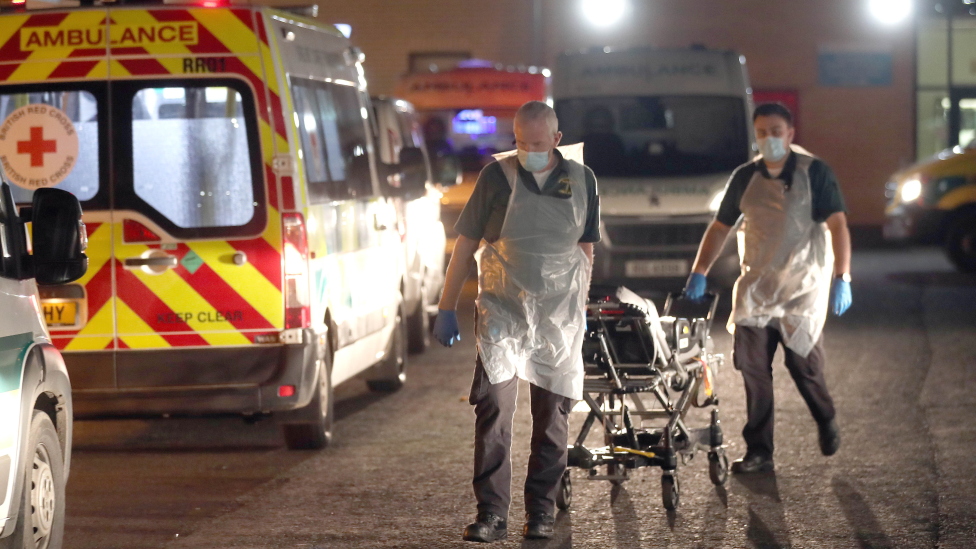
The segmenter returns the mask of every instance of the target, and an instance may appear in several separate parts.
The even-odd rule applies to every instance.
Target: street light
[[[894,25],[900,23],[905,20],[911,15],[913,7],[913,0],[868,0],[868,9],[872,16],[880,22],[887,25]]]
[[[629,4],[628,0],[582,0],[581,5],[584,16],[594,25],[600,27],[607,27],[619,21],[625,14]]]

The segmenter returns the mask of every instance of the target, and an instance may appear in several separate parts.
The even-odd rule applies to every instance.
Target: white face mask
[[[551,151],[541,152],[528,152],[518,148],[518,159],[522,166],[529,172],[535,172],[542,171],[549,163]]]
[[[757,139],[757,144],[760,152],[763,158],[772,162],[777,162],[787,155],[787,151],[783,137],[767,137],[765,138]]]

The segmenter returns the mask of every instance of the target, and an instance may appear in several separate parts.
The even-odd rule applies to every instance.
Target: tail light
[[[283,235],[283,257],[285,280],[285,329],[308,328],[311,324],[310,313],[308,262],[308,247],[304,220],[302,215],[298,213],[286,213],[282,215]]]

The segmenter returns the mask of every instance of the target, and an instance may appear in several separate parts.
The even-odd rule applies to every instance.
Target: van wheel
[[[24,473],[24,488],[17,525],[12,536],[5,541],[13,542],[17,548],[22,547],[29,549],[58,549],[62,547],[65,512],[65,489],[64,466],[61,447],[56,430],[49,416],[45,412],[34,410],[30,427],[28,460]]]
[[[426,282],[422,281],[421,283],[419,304],[416,311],[407,319],[408,341],[408,348],[409,352],[418,354],[424,352],[430,345],[431,334],[430,317],[427,313],[427,307],[429,296],[429,292]]]
[[[401,305],[397,310],[394,329],[389,351],[383,361],[374,368],[373,378],[367,380],[368,388],[375,392],[391,392],[399,390],[404,384],[406,380],[407,354],[406,328]]]
[[[976,273],[976,213],[969,211],[961,214],[950,226],[946,234],[946,248],[948,256],[959,271],[966,273]]]
[[[313,450],[325,448],[331,443],[333,435],[334,405],[333,400],[333,389],[331,381],[331,354],[327,348],[325,356],[320,362],[318,389],[313,396],[312,400],[302,411],[311,421],[296,423],[288,423],[281,425],[287,448],[291,450]]]

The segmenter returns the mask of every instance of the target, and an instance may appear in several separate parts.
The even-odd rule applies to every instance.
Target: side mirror
[[[51,188],[43,188],[35,191],[29,212],[22,210],[21,214],[25,221],[32,221],[32,260],[35,279],[39,285],[57,285],[75,281],[84,275],[88,267],[88,258],[84,253],[87,246],[87,235],[85,226],[81,219],[82,211],[76,196],[63,190]]]
[[[422,149],[414,147],[404,147],[399,154],[399,164],[380,164],[379,174],[382,181],[383,195],[411,200],[425,195],[427,191],[426,186],[429,174],[426,159]],[[398,186],[390,185],[390,178],[398,176]]]
[[[463,174],[460,161],[458,157],[452,153],[444,151],[440,151],[432,157],[432,169],[435,182],[444,187],[453,186],[461,183]]]

